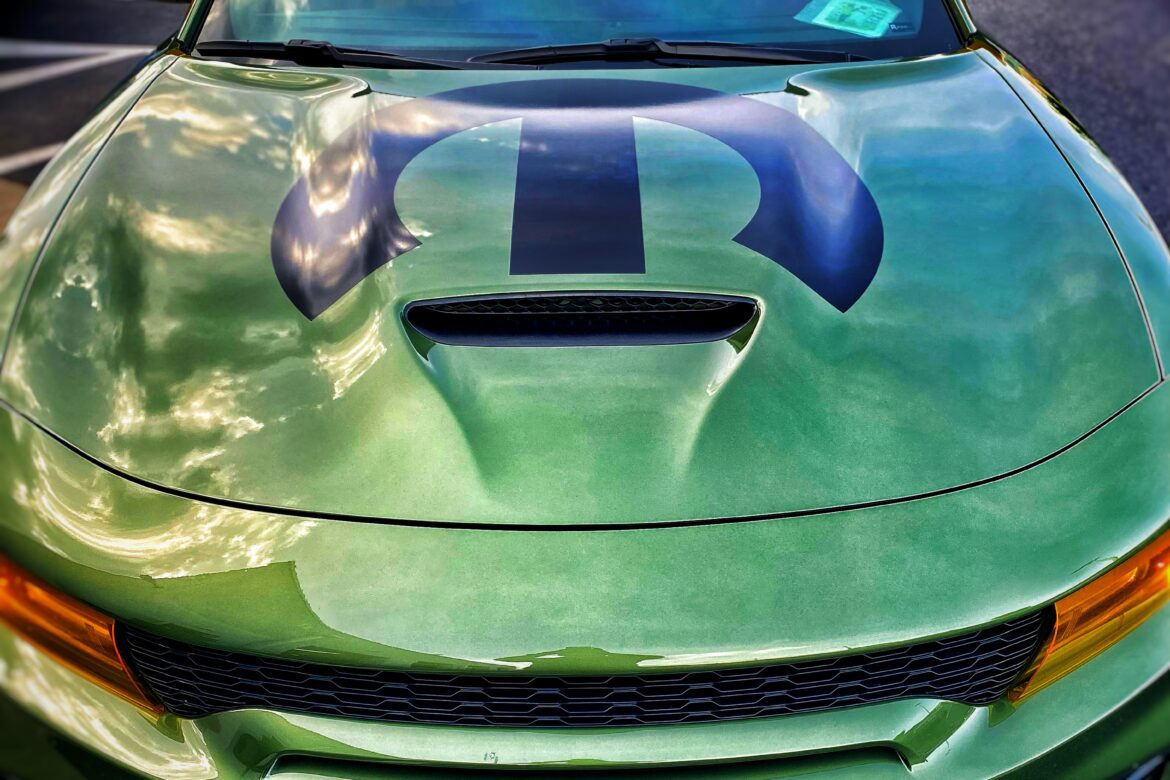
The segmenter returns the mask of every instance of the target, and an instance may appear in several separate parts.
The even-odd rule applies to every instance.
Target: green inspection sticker
[[[881,38],[889,31],[890,25],[902,12],[900,8],[882,0],[815,0],[797,16],[797,20],[870,38]]]

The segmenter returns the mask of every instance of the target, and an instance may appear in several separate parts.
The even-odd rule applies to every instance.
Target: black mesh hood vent
[[[480,296],[411,302],[403,313],[408,326],[435,343],[468,346],[611,346],[698,343],[728,339],[749,325],[757,314],[757,303],[750,299],[724,296],[660,293],[571,292]]]

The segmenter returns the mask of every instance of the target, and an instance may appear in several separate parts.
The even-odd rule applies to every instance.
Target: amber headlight
[[[52,588],[0,556],[0,620],[19,636],[88,680],[144,709],[157,713],[162,709],[148,697],[137,683],[121,657],[115,641],[115,623],[113,619]]]
[[[1055,624],[1051,640],[1018,685],[1008,694],[1011,700],[1018,701],[1044,688],[1106,650],[1140,625],[1157,609],[1170,601],[1170,532],[1166,532],[1132,557],[1086,586],[1057,602]]]

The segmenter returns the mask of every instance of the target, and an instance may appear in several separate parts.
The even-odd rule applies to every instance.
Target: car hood
[[[904,62],[817,66],[597,71],[474,71],[272,70],[177,58],[130,112],[77,189],[46,248],[7,354],[2,392],[21,412],[96,460],[158,486],[216,499],[316,513],[427,522],[561,526],[628,525],[810,512],[944,491],[1010,473],[1065,448],[1158,381],[1147,330],[1123,261],[1081,184],[1022,103],[976,54]],[[750,297],[759,304],[759,320],[733,338],[701,344],[498,348],[437,345],[411,337],[401,315],[411,301],[502,292],[570,290],[696,292]],[[553,160],[535,175],[524,166],[537,159]]]

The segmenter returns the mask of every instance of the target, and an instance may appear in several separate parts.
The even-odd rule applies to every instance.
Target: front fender
[[[172,56],[160,56],[145,64],[115,91],[44,169],[33,184],[0,236],[0,366],[5,358],[9,330],[18,315],[25,289],[44,246],[57,221],[93,162],[121,122],[146,89],[174,61]]]

